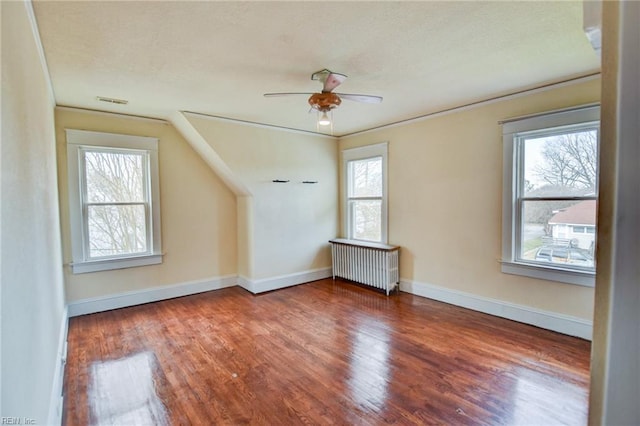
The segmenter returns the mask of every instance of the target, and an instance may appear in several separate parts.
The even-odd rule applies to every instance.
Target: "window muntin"
[[[345,203],[344,226],[347,238],[352,239],[386,243],[387,238],[386,161],[387,143],[351,149],[343,151],[343,157],[345,176]]]
[[[503,121],[504,149],[503,238],[502,272],[583,285],[593,285],[595,272],[596,211],[598,188],[597,182],[599,121],[599,106],[588,106]]]
[[[71,266],[74,273],[81,273],[162,263],[161,250],[157,139],[152,138],[67,129],[67,154],[72,256]]]

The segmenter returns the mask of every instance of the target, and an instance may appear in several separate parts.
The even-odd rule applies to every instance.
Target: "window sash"
[[[357,192],[355,183],[356,177],[356,172],[355,167],[356,163],[366,162],[373,160],[379,160],[382,168],[383,159],[381,155],[378,155],[369,157],[349,160],[347,165],[348,173],[348,199],[364,199],[372,197],[378,199],[382,199],[383,183],[383,178],[381,174],[380,190],[380,194],[364,195],[353,195]]]
[[[382,242],[382,197],[364,197],[362,198],[349,198],[348,205],[350,228],[349,239],[365,241]],[[367,226],[366,222],[362,230],[358,229],[357,223],[358,209],[361,205],[365,204],[368,202],[374,202],[374,207],[377,211],[373,214],[379,214],[379,217],[376,217],[377,220],[373,227]],[[367,235],[372,236],[367,239]]]
[[[587,196],[577,196],[573,197],[560,195],[555,197],[545,197],[525,196],[526,191],[524,187],[525,181],[525,145],[526,141],[531,139],[546,138],[569,134],[595,131],[597,140],[600,140],[599,122],[595,121],[590,122],[567,125],[550,128],[519,132],[513,134],[514,153],[515,161],[514,167],[518,170],[513,174],[516,180],[515,189],[515,197],[522,199],[526,198],[531,199],[556,198],[560,199],[575,198],[583,198]],[[597,173],[599,162],[596,157],[596,171],[595,188],[594,192],[596,199],[599,190],[598,171]]]
[[[84,238],[83,243],[84,259],[88,261],[94,260],[133,257],[152,254],[152,243],[151,232],[149,232],[150,220],[150,207],[148,203],[140,202],[129,202],[125,203],[88,203],[83,206],[83,232]],[[90,207],[108,207],[110,206],[142,206],[144,210],[144,224],[145,234],[144,243],[145,250],[133,251],[126,253],[123,252],[111,255],[102,255],[98,256],[92,255],[92,242],[90,234]]]
[[[514,255],[513,260],[518,263],[528,264],[540,267],[550,267],[546,263],[539,261],[527,259],[523,256],[525,242],[523,236],[525,223],[523,219],[524,213],[524,206],[526,201],[566,201],[570,202],[575,201],[579,202],[584,201],[593,200],[597,201],[597,197],[569,197],[565,198],[559,197],[554,197],[550,198],[544,197],[524,197],[516,201],[516,231],[513,236],[514,240]],[[594,257],[594,266],[590,267],[577,265],[556,265],[550,266],[556,269],[561,269],[569,271],[575,271],[595,273],[595,255]],[[572,228],[579,226],[584,228],[590,225],[568,225]],[[585,232],[584,235],[591,235]],[[598,229],[596,224],[595,229]]]

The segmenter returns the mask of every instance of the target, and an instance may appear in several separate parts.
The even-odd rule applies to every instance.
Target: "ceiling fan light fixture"
[[[319,111],[318,114],[318,125],[322,126],[326,126],[331,124],[331,120],[326,111]]]
[[[312,74],[311,79],[320,81],[323,85],[321,92],[309,93],[291,92],[269,93],[264,94],[265,97],[273,97],[295,95],[310,95],[308,102],[311,108],[308,112],[317,111],[316,129],[319,133],[322,126],[324,132],[328,125],[330,134],[333,134],[333,109],[337,108],[342,103],[341,96],[352,101],[368,103],[379,103],[383,100],[380,96],[357,94],[348,94],[334,93],[333,90],[346,80],[347,75],[332,72],[327,69],[323,69]]]

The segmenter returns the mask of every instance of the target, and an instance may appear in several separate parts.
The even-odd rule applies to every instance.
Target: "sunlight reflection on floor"
[[[163,426],[169,424],[166,410],[155,391],[154,382],[154,371],[157,367],[157,362],[153,352],[142,352],[122,359],[97,363],[92,365],[89,398],[93,425],[156,425]]]
[[[512,410],[513,416],[511,424],[516,425],[549,424],[553,423],[572,424],[587,424],[586,414],[583,408],[587,403],[588,396],[584,387],[577,386],[565,381],[556,380],[548,375],[522,368],[518,368],[517,372],[516,381],[512,400],[513,406]],[[549,399],[548,394],[553,394],[555,398]]]
[[[367,406],[372,405],[376,408],[384,407],[387,399],[387,388],[389,381],[389,366],[388,362],[389,352],[388,335],[385,330],[377,330],[373,332],[365,326],[356,328],[354,343],[350,359],[351,375],[349,383],[353,397],[360,405]]]

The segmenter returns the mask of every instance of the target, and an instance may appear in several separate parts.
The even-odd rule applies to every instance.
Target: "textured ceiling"
[[[306,96],[263,98],[265,92],[319,92],[321,84],[309,78],[313,72],[326,68],[350,76],[336,92],[381,95],[384,99],[380,105],[364,104],[346,100],[334,112],[334,134],[343,135],[514,92],[598,72],[600,62],[582,30],[582,1],[539,2],[172,2],[33,2],[57,103],[61,105],[164,118],[176,111],[186,111],[316,132],[316,116],[310,113]],[[96,95],[129,100],[129,105],[117,105],[96,101]]]

